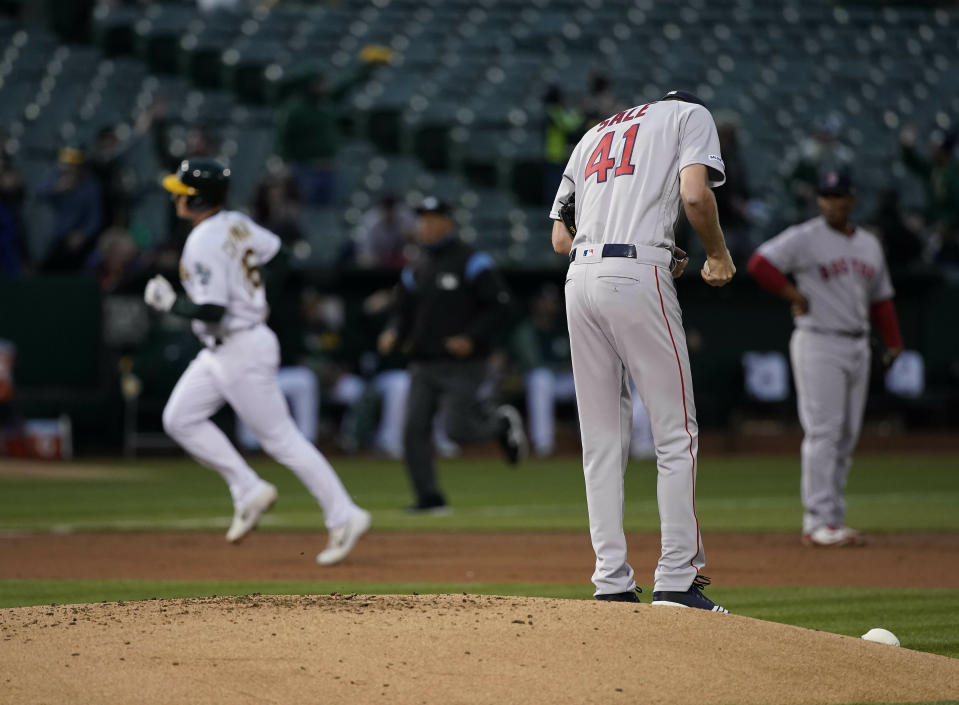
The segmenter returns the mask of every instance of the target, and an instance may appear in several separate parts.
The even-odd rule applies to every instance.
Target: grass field
[[[218,476],[186,460],[153,460],[136,462],[105,461],[62,477],[33,477],[0,472],[0,531],[183,529],[225,528],[230,512],[229,497]],[[405,475],[397,463],[366,460],[341,460],[336,464],[356,500],[373,511],[377,529],[562,530],[587,531],[582,472],[575,458],[532,463],[511,471],[497,461],[465,460],[443,464],[442,479],[456,511],[438,525],[436,518],[408,517],[400,508],[409,501]],[[910,647],[959,658],[959,590],[721,587],[710,588],[712,597],[736,605],[739,614],[855,636],[864,632],[863,625],[889,627]],[[942,456],[885,456],[858,458],[849,485],[849,524],[868,531],[959,531],[959,476],[956,458]],[[298,582],[189,582],[0,580],[0,607],[34,604],[252,593],[407,592],[477,592],[587,599],[591,595],[590,585],[497,585]],[[697,504],[701,521],[710,531],[797,531],[800,517],[797,458],[716,457],[702,459]],[[262,526],[265,530],[319,528],[323,523],[314,503],[292,475],[263,459],[253,465],[280,488],[281,500]],[[656,531],[655,472],[652,463],[634,464],[628,476],[627,529]],[[959,560],[959,556],[942,556],[945,561]]]
[[[148,460],[135,462],[109,461],[96,465],[107,472],[62,479],[0,476],[0,530],[226,528],[231,510],[228,492],[218,476],[188,460]],[[587,524],[581,465],[575,458],[532,462],[512,471],[497,460],[466,459],[443,464],[440,476],[456,512],[444,519],[441,528],[479,530],[586,530]],[[959,459],[947,456],[884,456],[858,458],[848,486],[849,524],[865,531],[959,531]],[[696,510],[708,531],[798,531],[800,521],[798,457],[706,457],[700,463]],[[374,512],[377,529],[437,529],[435,518],[407,516],[401,508],[410,501],[407,479],[398,462],[344,459],[337,462],[338,471],[357,501]],[[264,528],[307,529],[323,526],[316,505],[291,473],[261,458],[252,465],[280,489],[281,500],[263,523]],[[654,463],[634,463],[627,475],[626,530],[658,530]]]

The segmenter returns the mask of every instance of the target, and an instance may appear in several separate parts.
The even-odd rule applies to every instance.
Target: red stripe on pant
[[[694,517],[696,522],[697,544],[697,556],[701,549],[700,544],[700,535],[698,519],[695,506],[695,474],[696,462],[692,447],[693,440],[688,428],[688,413],[685,401],[685,384],[680,360],[677,348],[665,310],[664,304],[659,282],[658,267],[653,267],[656,280],[657,291],[660,300],[662,313],[665,321],[678,366],[681,385],[684,416],[685,429],[689,438],[689,452],[692,463],[692,504]],[[694,562],[695,556],[690,561],[690,565],[695,568]]]

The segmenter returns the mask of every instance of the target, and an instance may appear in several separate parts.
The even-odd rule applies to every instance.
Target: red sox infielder
[[[790,228],[762,245],[750,260],[748,268],[760,285],[791,303],[796,325],[790,345],[800,420],[805,435],[801,448],[803,520],[803,543],[816,546],[839,546],[861,544],[862,536],[845,524],[845,488],[861,426],[870,377],[869,318],[871,314],[887,347],[889,362],[903,350],[892,298],[894,294],[882,249],[876,237],[852,224],[849,219],[855,201],[850,176],[836,171],[825,174],[819,189],[820,216]],[[786,274],[794,275],[795,286],[786,279]]]
[[[631,377],[648,410],[656,448],[662,552],[655,574],[653,603],[726,612],[701,593],[709,580],[697,572],[706,564],[695,506],[697,427],[687,347],[673,278],[679,276],[686,264],[685,254],[675,249],[673,231],[681,201],[707,252],[702,278],[713,287],[727,284],[735,273],[718,220],[715,199],[710,189],[726,180],[713,117],[697,97],[674,90],[658,102],[638,106],[604,120],[585,134],[571,155],[551,211],[553,249],[571,257],[565,288],[575,384],[581,429],[590,531],[597,560],[593,580],[599,600],[638,601],[633,570],[626,560],[626,543],[623,529],[624,477],[629,451],[631,412],[629,381]],[[565,212],[575,196],[575,223]]]
[[[277,489],[257,475],[210,418],[227,402],[261,443],[267,453],[293,471],[321,505],[330,534],[328,546],[316,557],[321,566],[341,561],[370,526],[370,514],[355,505],[328,461],[296,428],[276,381],[280,353],[277,338],[265,324],[268,309],[261,267],[275,258],[282,248],[279,238],[241,213],[224,209],[230,172],[214,159],[189,159],[163,181],[163,187],[172,193],[178,216],[194,224],[181,256],[180,275],[187,296],[177,296],[168,280],[158,275],[147,284],[144,300],[153,308],[191,318],[193,330],[205,346],[177,383],[163,413],[164,430],[196,459],[219,473],[228,484],[236,511],[226,537],[232,543],[243,538],[277,499]]]

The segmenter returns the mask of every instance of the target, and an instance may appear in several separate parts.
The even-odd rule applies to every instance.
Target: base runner
[[[178,296],[169,282],[159,275],[149,281],[144,300],[154,309],[190,318],[193,329],[205,347],[191,363],[175,387],[163,413],[164,430],[199,462],[217,471],[228,484],[236,513],[225,537],[232,543],[242,539],[277,499],[277,489],[257,475],[210,418],[225,404],[229,404],[271,457],[291,469],[321,505],[329,533],[329,544],[316,558],[322,566],[343,560],[370,526],[370,514],[355,504],[328,461],[296,428],[277,382],[279,347],[276,336],[264,323],[267,313],[264,273],[282,250],[279,238],[241,213],[224,209],[231,172],[214,159],[183,160],[177,173],[164,177],[163,187],[172,194],[178,216],[194,225],[181,256],[180,277],[187,296]]]

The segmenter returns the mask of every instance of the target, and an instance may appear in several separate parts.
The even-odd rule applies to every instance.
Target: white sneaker
[[[371,514],[363,509],[358,509],[351,519],[341,526],[330,529],[329,534],[329,540],[326,548],[318,554],[316,559],[319,564],[325,566],[332,565],[342,560],[349,554],[363,534],[367,532],[371,525]]]
[[[261,480],[258,485],[246,494],[240,504],[236,507],[232,522],[226,534],[226,540],[232,543],[238,542],[254,529],[262,515],[270,509],[279,495],[274,485]]]
[[[865,542],[862,537],[857,531],[845,526],[836,527],[830,526],[822,526],[807,534],[804,534],[802,538],[803,545],[817,547],[839,547],[861,545]]]
[[[839,531],[845,535],[846,539],[846,545],[861,546],[866,544],[866,539],[861,533],[850,527],[843,525],[839,527]]]

